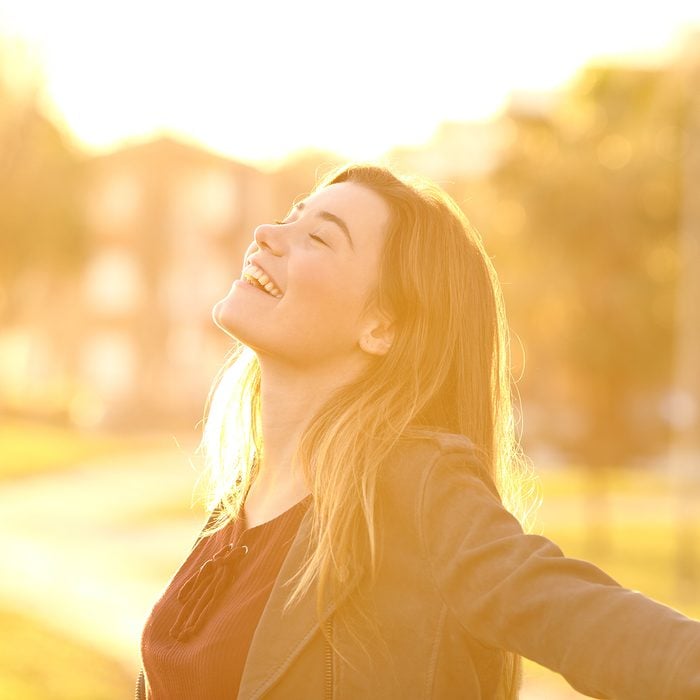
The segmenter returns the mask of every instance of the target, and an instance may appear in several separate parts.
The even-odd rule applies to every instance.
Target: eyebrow
[[[343,232],[347,240],[349,245],[353,251],[355,250],[353,241],[348,227],[344,220],[332,213],[324,210],[317,212],[317,216],[325,220],[336,224]],[[300,211],[305,208],[305,203],[302,201],[295,205],[295,208]]]

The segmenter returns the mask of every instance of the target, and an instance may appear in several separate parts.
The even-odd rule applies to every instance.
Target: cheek
[[[300,290],[308,307],[317,309],[321,313],[334,314],[338,317],[339,313],[347,317],[353,317],[356,311],[364,301],[365,283],[361,277],[349,270],[328,268],[319,273],[317,268],[309,271],[303,278]]]

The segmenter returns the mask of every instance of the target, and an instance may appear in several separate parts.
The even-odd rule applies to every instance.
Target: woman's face
[[[376,289],[379,277],[379,265],[390,211],[383,200],[372,190],[352,182],[342,182],[323,188],[296,205],[283,222],[258,226],[254,233],[254,240],[246,251],[241,278],[235,281],[227,296],[214,307],[213,316],[218,326],[256,351],[260,357],[272,356],[295,365],[315,365],[356,359],[383,347],[376,344],[380,317],[374,312],[364,313],[366,301]],[[268,291],[262,290],[256,280],[267,285]]]

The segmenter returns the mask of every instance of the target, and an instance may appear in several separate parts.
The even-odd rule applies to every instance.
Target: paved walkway
[[[138,641],[145,617],[174,568],[190,547],[204,518],[201,506],[188,511],[196,475],[182,450],[176,448],[115,456],[97,463],[85,463],[68,472],[2,483],[0,493],[0,606],[23,612],[120,660],[128,668],[138,667]],[[177,513],[174,517],[153,519],[151,514],[162,509]]]

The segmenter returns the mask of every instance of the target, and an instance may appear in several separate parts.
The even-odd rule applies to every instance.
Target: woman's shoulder
[[[384,488],[392,493],[406,497],[419,497],[424,490],[429,479],[447,470],[457,470],[478,478],[487,484],[490,490],[496,490],[482,454],[477,446],[468,436],[444,431],[423,428],[419,430],[414,430],[400,438],[379,471],[379,482]]]
[[[446,458],[460,460],[466,465],[470,465],[477,470],[483,469],[484,461],[479,449],[475,443],[466,435],[426,428],[412,430],[401,436],[386,460],[385,471],[398,470],[404,473],[408,470],[429,471],[436,460]]]

